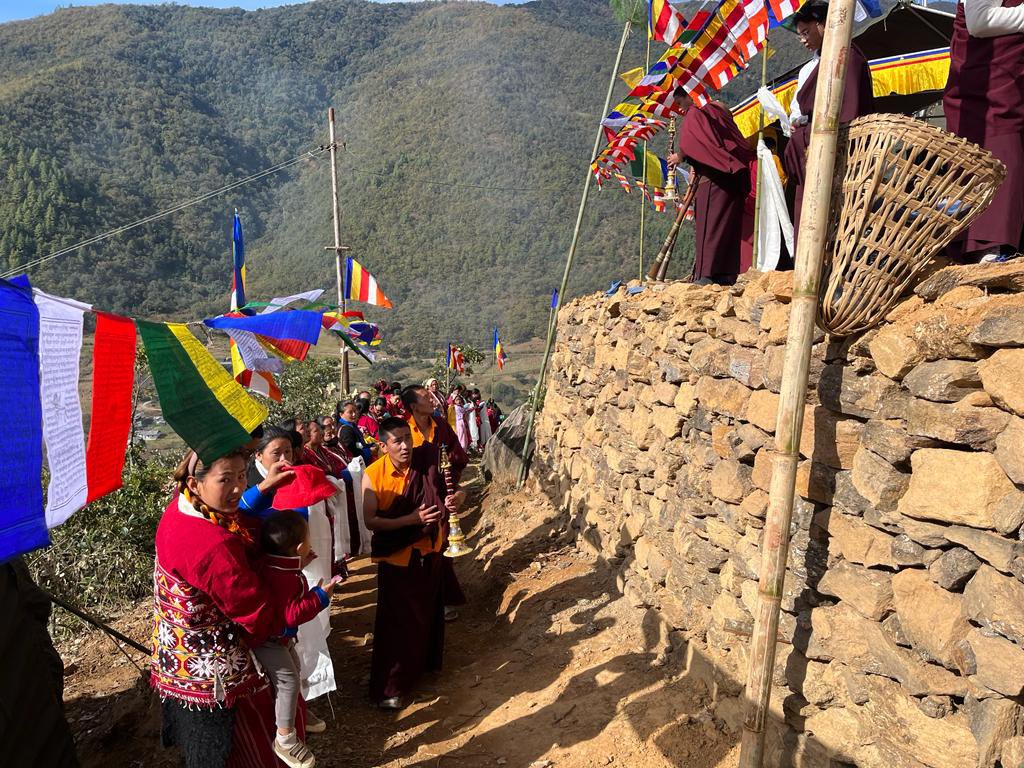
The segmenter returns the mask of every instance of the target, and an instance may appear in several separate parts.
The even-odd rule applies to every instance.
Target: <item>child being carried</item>
[[[305,744],[298,739],[295,726],[296,711],[301,684],[301,666],[294,648],[298,626],[311,620],[329,605],[332,592],[342,577],[336,577],[326,584],[321,582],[310,590],[301,569],[311,552],[308,525],[302,515],[292,509],[274,512],[264,519],[260,528],[260,543],[265,556],[258,567],[268,592],[268,602],[277,610],[279,621],[267,642],[252,650],[270,678],[275,692],[275,719],[277,728],[274,749],[278,757],[291,768],[313,768],[316,759]]]

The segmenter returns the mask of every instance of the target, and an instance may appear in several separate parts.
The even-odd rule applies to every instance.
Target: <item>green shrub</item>
[[[80,510],[65,523],[51,531],[51,546],[30,554],[27,558],[34,577],[43,588],[101,617],[119,613],[151,594],[154,559],[154,542],[157,525],[171,495],[171,478],[178,456],[133,454],[125,470],[123,487]],[[64,635],[77,627],[77,620],[57,608],[54,617],[58,636]]]

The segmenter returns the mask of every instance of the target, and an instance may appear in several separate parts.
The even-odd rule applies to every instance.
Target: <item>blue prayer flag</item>
[[[233,229],[233,268],[232,291],[230,308],[235,311],[246,305],[245,291],[245,268],[244,243],[241,222],[236,208],[234,212]]]
[[[41,477],[42,467],[42,421],[39,372],[39,314],[25,279],[16,283],[0,280],[0,357],[4,362],[4,395],[0,413],[0,427],[7,440],[4,472],[0,476],[0,564],[18,555],[49,544],[43,506]]]
[[[322,312],[307,310],[289,310],[251,316],[220,316],[203,321],[206,326],[218,329],[234,329],[248,331],[278,340],[289,339],[316,345],[322,326]]]
[[[553,309],[557,308],[558,304],[558,297],[559,293],[557,288],[553,290],[551,301],[551,308]]]

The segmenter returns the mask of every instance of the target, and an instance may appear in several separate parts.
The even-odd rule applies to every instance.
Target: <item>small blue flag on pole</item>
[[[553,290],[551,302],[551,308],[553,309],[557,307],[558,303],[558,290],[557,288]]]
[[[232,289],[230,309],[237,310],[246,305],[245,292],[245,263],[243,233],[241,224],[237,209],[235,209],[233,224],[233,270]]]

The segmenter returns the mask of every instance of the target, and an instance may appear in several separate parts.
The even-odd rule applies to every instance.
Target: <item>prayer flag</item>
[[[552,291],[551,309],[555,309],[558,304],[558,290],[557,288]]]
[[[497,366],[499,370],[502,370],[507,359],[507,356],[504,351],[500,340],[497,327],[494,327],[493,335],[494,343],[494,349]]]
[[[392,308],[392,303],[385,295],[378,285],[374,276],[354,259],[350,257],[346,259],[345,284],[345,295],[350,300],[358,301],[388,308]]]
[[[43,508],[41,478],[42,466],[42,419],[40,395],[39,313],[26,282],[0,281],[0,357],[4,362],[4,394],[0,409],[0,430],[5,436],[5,470],[0,474],[0,563],[50,543]]]
[[[125,455],[131,427],[132,413],[132,397],[136,351],[136,330],[133,320],[104,312],[96,312],[97,321],[93,347],[93,379],[90,423],[86,454],[88,489],[86,504],[121,487]]]
[[[271,339],[279,339],[292,340],[316,345],[322,326],[322,312],[307,310],[292,310],[251,316],[234,313],[204,320],[205,326],[221,330],[235,329],[252,332]]]
[[[229,350],[233,378],[242,385],[274,400],[280,403],[281,393],[269,369],[256,371],[247,365],[238,347],[238,339],[233,337],[229,339]],[[233,230],[233,288],[231,298],[230,311],[247,315],[252,314],[251,310],[244,310],[246,305],[245,290],[246,275],[244,255],[244,245],[241,221],[235,208]],[[264,309],[264,313],[272,312],[293,300],[305,297],[301,294],[283,299],[275,298],[268,307]],[[274,302],[281,302],[277,307]]]
[[[209,464],[221,456],[249,442],[251,432],[267,418],[267,409],[253,400],[211,355],[183,324],[171,324],[137,321],[137,326],[144,343],[163,414],[167,422],[198,455],[205,464]]]
[[[246,305],[245,294],[245,275],[244,244],[241,224],[237,209],[235,209],[233,223],[233,277],[230,310],[237,310]]]
[[[666,0],[649,0],[649,16],[648,33],[649,39],[665,42],[670,45],[675,43],[686,24],[686,20],[681,13]]]
[[[629,88],[633,88],[640,80],[644,74],[644,70],[641,66],[621,73],[620,72],[619,77]]]
[[[89,305],[66,299],[50,296],[36,289],[33,297],[39,314],[39,338],[40,398],[42,409],[42,429],[50,475],[47,489],[46,522],[48,529],[60,525],[85,504],[88,496],[85,443],[81,405],[78,390],[84,314]]]
[[[803,5],[804,0],[767,0],[768,8],[777,25],[783,22]]]

